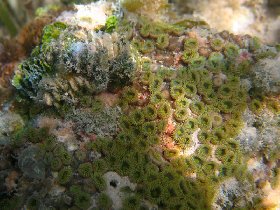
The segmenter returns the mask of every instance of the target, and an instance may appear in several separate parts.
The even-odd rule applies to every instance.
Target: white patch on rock
[[[24,125],[24,123],[22,119],[19,114],[8,112],[1,112],[0,110],[0,145],[9,143],[10,135],[10,134]]]
[[[212,205],[213,209],[217,210],[228,209],[232,209],[235,207],[241,207],[245,205],[250,201],[252,200],[253,194],[250,184],[242,183],[238,182],[235,178],[229,178],[220,184],[220,186],[215,196],[214,201]]]
[[[71,122],[67,122],[54,118],[42,116],[39,116],[37,120],[37,126],[41,128],[45,127],[49,128],[50,133],[57,137],[57,141],[64,143],[66,146],[68,151],[73,151],[77,149],[78,149],[78,141],[75,136],[75,134],[72,128],[73,124]]]
[[[103,175],[103,176],[106,182],[107,187],[106,188],[106,193],[111,199],[113,203],[113,209],[121,209],[122,205],[122,201],[124,197],[125,196],[123,192],[121,192],[121,189],[125,187],[129,187],[130,189],[134,191],[136,187],[136,184],[131,183],[128,177],[123,177],[119,176],[116,172],[108,172]]]
[[[262,60],[258,62],[252,67],[254,75],[254,79],[253,82],[256,87],[261,88],[264,93],[271,94],[279,94],[280,92],[280,68],[279,70],[280,62],[280,58],[279,54],[276,58],[272,59],[267,58]]]
[[[112,4],[109,3],[102,0],[101,1],[95,2],[85,5],[75,5],[75,7],[76,11],[65,11],[55,20],[63,22],[69,25],[79,26],[85,28],[89,30],[93,30],[101,27],[105,25],[107,17],[111,15],[112,11]]]

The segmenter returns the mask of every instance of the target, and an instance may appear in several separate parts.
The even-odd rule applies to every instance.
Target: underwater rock
[[[128,187],[133,191],[134,191],[136,187],[136,184],[130,182],[128,178],[129,177],[122,177],[115,172],[108,172],[103,175],[106,183],[106,192],[111,199],[113,204],[114,209],[120,209],[122,206],[122,198],[124,197],[124,193],[122,193],[121,189],[125,189],[123,188]]]
[[[244,204],[251,202],[252,197],[254,192],[253,191],[248,183],[242,186],[236,179],[230,179],[226,180],[222,183],[221,183],[220,187],[217,192],[215,199],[214,206],[216,210],[229,209],[237,208],[240,206],[244,206]]]
[[[254,82],[255,87],[256,87],[263,91],[267,94],[279,94],[280,92],[280,73],[279,69],[280,63],[280,56],[277,56],[277,57],[273,59],[268,58],[260,61],[253,66],[254,78],[253,82]]]
[[[22,171],[24,175],[30,178],[35,179],[44,179],[45,177],[45,166],[43,160],[39,158],[39,153],[40,151],[38,147],[34,146],[29,146],[29,147],[25,149],[19,154],[18,159],[18,165],[19,167]]]
[[[248,110],[244,111],[243,117],[246,124],[239,134],[236,139],[240,142],[244,151],[256,154],[259,151],[268,149],[272,151],[278,147],[279,143],[279,138],[280,134],[279,125],[279,116],[275,116],[265,108],[258,116]]]
[[[42,102],[49,106],[53,105],[58,106],[62,103],[76,104],[79,101],[77,95],[79,91],[85,90],[91,93],[104,91],[108,89],[112,89],[122,87],[130,83],[135,69],[135,65],[129,52],[129,44],[115,33],[111,34],[100,32],[92,32],[85,29],[80,30],[60,22],[57,22],[44,28],[43,41],[41,46],[34,49],[31,57],[22,63],[13,80],[14,86],[24,94],[37,101]]]
[[[117,132],[119,124],[118,120],[119,120],[121,114],[121,110],[119,107],[111,108],[107,108],[105,107],[101,112],[97,113],[92,113],[91,111],[85,110],[75,110],[67,115],[66,118],[73,121],[76,125],[75,129],[79,131],[84,131],[87,133],[93,133],[100,137],[111,136],[112,136]]]
[[[10,138],[13,132],[17,131],[16,130],[21,128],[24,124],[23,120],[22,120],[21,116],[15,113],[9,112],[0,112],[0,145],[4,144],[9,144],[10,142]]]

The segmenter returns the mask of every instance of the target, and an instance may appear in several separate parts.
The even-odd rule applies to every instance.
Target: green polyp
[[[121,34],[125,34],[123,35],[129,40],[131,40],[133,37],[133,32],[134,34],[133,28],[133,24],[130,22],[122,21],[124,22],[119,23],[117,26],[117,32]]]
[[[212,39],[210,42],[211,48],[216,51],[221,51],[223,48],[223,41],[221,39],[217,38],[216,39]]]
[[[196,85],[199,84],[200,80],[200,70],[195,70],[191,69],[187,71],[187,79],[186,77],[187,82],[191,83]]]
[[[174,113],[174,118],[179,122],[181,122],[187,119],[188,115],[188,113],[186,109],[184,108],[178,108],[180,109],[176,109]]]
[[[187,82],[184,86],[185,92],[185,96],[189,98],[191,98],[195,96],[197,92],[197,89],[195,85]]]
[[[270,99],[266,101],[266,105],[269,110],[273,112],[271,113],[278,114],[280,113],[280,104],[277,100],[271,99]]]
[[[152,79],[154,75],[153,74],[150,70],[148,70],[141,73],[140,81],[145,85],[149,85],[149,84]]]
[[[179,108],[188,108],[188,107],[190,103],[189,99],[188,99],[184,97],[182,97],[178,98],[175,102],[176,109]]]
[[[54,171],[58,171],[62,166],[62,161],[58,158],[54,158],[51,162],[51,169]]]
[[[202,102],[198,101],[195,101],[191,103],[190,106],[191,111],[195,114],[198,115],[202,114],[204,111],[204,106],[205,106]]]
[[[225,162],[228,155],[228,151],[229,152],[226,146],[217,146],[216,150],[215,151],[215,157],[222,162]]]
[[[224,52],[225,56],[229,59],[234,59],[238,56],[239,52],[239,47],[237,45],[230,43],[229,43],[225,45]]]
[[[139,9],[142,8],[143,4],[143,2],[138,0],[123,0],[125,1],[121,1],[121,3],[122,7],[126,9],[127,11],[131,12],[135,12]]]
[[[151,24],[145,24],[141,27],[140,31],[140,35],[145,38],[149,37],[152,27]]]
[[[142,41],[140,39],[134,38],[131,42],[131,46],[138,51],[140,51],[143,45]]]
[[[140,50],[141,50],[142,54],[143,52],[144,54],[153,52],[155,48],[154,45],[153,41],[151,40],[145,40]]]
[[[206,158],[211,155],[211,153],[212,149],[210,145],[204,144],[202,144],[202,146],[201,144],[197,150],[197,153],[200,157],[205,159]]]
[[[164,98],[161,92],[154,92],[156,93],[152,93],[150,97],[150,102],[153,104],[157,104],[164,101]]]
[[[135,209],[139,208],[140,204],[140,198],[136,196],[132,196],[125,198],[125,199],[123,203],[123,210],[126,210]]]
[[[187,131],[184,126],[183,124],[178,124],[180,125],[177,125],[174,131],[172,136],[175,141],[178,142],[181,140],[179,139],[185,138],[183,137],[187,135]]]
[[[254,52],[260,49],[261,47],[261,42],[259,38],[257,37],[252,37],[249,41],[249,47],[250,51]]]
[[[28,198],[26,205],[27,208],[31,210],[34,210],[39,209],[40,206],[42,202],[40,197],[36,194]]]
[[[185,92],[183,87],[182,86],[174,87],[175,86],[171,87],[170,93],[172,98],[176,100],[177,99],[184,96]]]
[[[80,162],[86,161],[85,160],[87,157],[87,152],[82,150],[76,150],[75,153],[75,158]]]
[[[157,116],[157,110],[155,106],[151,104],[147,105],[144,109],[144,111],[145,119],[150,120],[154,120]]]
[[[120,141],[123,142],[127,142],[127,143],[132,141],[133,137],[131,133],[129,133],[121,132],[121,134],[120,132],[116,138]]]
[[[141,125],[144,121],[145,119],[143,111],[139,109],[135,110],[130,114],[130,116],[131,122],[136,125]]]
[[[203,129],[208,129],[212,128],[212,119],[211,115],[206,114],[202,114],[204,115],[200,116],[199,121],[199,127]]]
[[[157,135],[159,135],[159,136],[165,132],[167,125],[168,125],[167,120],[163,119],[161,121],[160,119],[157,123]]]
[[[199,53],[198,52],[187,49],[188,50],[184,50],[184,51],[181,58],[183,62],[187,64],[189,63],[194,59],[199,57]]]
[[[176,36],[181,36],[184,32],[184,28],[182,27],[174,26],[169,28],[171,29],[169,30],[171,34],[175,35]]]
[[[225,84],[221,86],[220,87],[218,91],[218,96],[221,98],[231,98],[231,97],[233,94],[233,88],[229,85]]]
[[[163,32],[161,28],[159,26],[155,25],[156,26],[153,26],[150,33],[150,37],[156,39],[161,36]]]
[[[253,99],[250,104],[250,109],[256,114],[260,113],[260,111],[261,111],[263,107],[260,101],[256,99]]]
[[[150,72],[151,70],[151,63],[152,63],[150,59],[142,59],[141,64],[142,70],[145,72]]]
[[[230,177],[233,173],[233,167],[230,165],[222,165],[219,170],[219,177],[224,178]]]
[[[217,113],[211,113],[211,115],[210,115],[212,119],[212,121],[213,127],[217,127],[221,125],[223,123],[223,119],[221,115]]]
[[[240,148],[239,143],[235,140],[231,139],[227,141],[227,145],[229,146],[230,150],[235,151],[237,151],[238,152]]]
[[[208,198],[207,194],[217,189],[225,178],[238,176],[237,165],[243,162],[240,146],[235,139],[243,125],[242,111],[258,96],[248,95],[247,90],[242,89],[243,81],[243,76],[249,77],[248,61],[239,63],[241,59],[237,59],[239,51],[237,46],[232,43],[218,39],[205,38],[207,46],[203,50],[199,48],[198,38],[186,38],[184,45],[184,52],[177,51],[181,46],[180,42],[190,30],[186,30],[184,35],[180,34],[184,29],[171,25],[146,21],[140,22],[134,21],[130,26],[131,38],[122,40],[130,43],[129,47],[137,61],[136,77],[124,86],[99,93],[95,91],[85,93],[84,89],[78,90],[77,104],[69,106],[68,113],[73,109],[81,112],[85,110],[89,113],[83,120],[87,123],[88,116],[92,115],[96,116],[101,112],[111,107],[107,100],[116,99],[119,103],[121,112],[117,119],[115,132],[103,138],[94,131],[83,134],[84,127],[80,125],[78,136],[85,137],[85,142],[79,142],[79,149],[74,152],[74,158],[70,158],[73,152],[67,150],[56,141],[54,146],[47,147],[45,140],[37,137],[24,143],[42,144],[44,149],[43,157],[47,166],[56,171],[52,173],[57,184],[63,185],[66,194],[72,196],[71,206],[63,203],[62,208],[85,209],[90,208],[92,198],[86,192],[94,193],[92,208],[105,210],[115,208],[105,193],[107,187],[104,174],[109,171],[115,172],[122,177],[126,177],[137,186],[135,190],[126,188],[122,197],[123,209],[145,209],[147,203],[162,209],[174,210],[199,209],[211,209],[205,203],[212,204],[215,193]],[[23,81],[27,79],[23,73],[31,67],[38,65],[41,69],[45,70],[44,60],[39,57],[41,53],[38,49],[34,50],[33,56],[39,56],[25,64],[24,70],[14,77],[14,87],[23,88]],[[172,54],[176,60],[171,67],[166,67],[165,58]],[[113,51],[119,51],[123,41],[113,46]],[[55,94],[60,94],[59,90],[49,91],[56,100]],[[122,58],[119,62],[119,69],[127,58]],[[67,85],[62,83],[63,88],[69,95]],[[88,83],[94,83],[92,79],[84,78]],[[51,38],[50,45],[55,44],[55,38]],[[141,0],[125,0],[132,2],[144,2]],[[61,42],[65,32],[58,37]],[[113,71],[117,68],[113,66],[108,71]],[[256,52],[251,57],[254,62]],[[72,187],[74,183],[82,185]],[[94,79],[100,75],[93,74]],[[65,78],[72,77],[70,73]],[[212,37],[219,37],[214,35],[208,34]],[[103,67],[100,71],[107,71]],[[93,69],[86,69],[89,73]],[[35,96],[42,92],[35,92]],[[179,37],[173,34],[178,32]],[[211,50],[215,51],[208,56]],[[81,79],[80,84],[86,81]],[[80,75],[73,77],[79,79]],[[177,49],[172,53],[172,48]],[[33,134],[33,130],[27,133]],[[267,103],[265,98],[262,102]],[[109,35],[114,38],[114,34]]]
[[[233,110],[235,106],[235,104],[233,100],[227,99],[222,100],[220,101],[218,106],[222,112],[227,113],[231,113]]]
[[[163,82],[163,80],[161,78],[157,77],[152,77],[150,82],[149,83],[149,89],[151,93],[159,91],[161,91],[162,86]]]
[[[161,102],[160,104],[159,102],[158,111],[158,115],[161,119],[165,119],[169,117],[171,113],[171,107],[169,103],[170,102]]]
[[[142,126],[142,130],[144,135],[149,136],[156,134],[157,126],[156,128],[156,123],[154,122],[145,122]]]
[[[197,51],[199,46],[198,40],[195,38],[187,38],[184,43],[184,49],[187,50],[193,51]]]
[[[2,199],[1,198],[0,205],[3,210],[20,209],[21,204],[22,206],[23,198],[20,196],[14,196],[10,198],[6,198]]]
[[[100,173],[94,173],[94,174],[91,178],[92,181],[94,185],[97,189],[100,192],[105,190],[106,188],[106,183],[103,177]]]
[[[203,69],[206,63],[206,61],[205,57],[201,56],[194,58],[189,61],[189,68],[195,70],[199,70]]]
[[[203,166],[202,171],[207,175],[212,175],[214,174],[216,169],[217,169],[217,163],[213,161],[210,161],[206,162]]]
[[[184,125],[183,123],[185,129],[189,132],[193,131],[197,128],[198,124],[197,126],[197,120],[193,118],[194,119],[188,119],[184,121]]]
[[[265,51],[261,51],[256,54],[255,59],[258,61],[262,59],[269,58],[275,58],[277,55],[278,54],[271,50],[263,50]]]
[[[163,35],[159,35],[157,38],[156,45],[158,48],[163,50],[164,49],[168,47],[169,45],[169,36],[166,34],[161,34]]]
[[[204,160],[198,156],[196,155],[195,155],[191,157],[191,160],[194,166],[197,166],[195,167],[199,170],[201,170],[204,165]]]
[[[240,88],[241,80],[240,82],[240,77],[238,76],[228,76],[226,84],[232,87],[232,88],[236,88],[238,89]]]
[[[213,84],[212,81],[209,79],[202,79],[198,85],[198,93],[202,95],[206,95],[211,93],[213,90],[213,86],[212,88]]]
[[[209,57],[207,61],[206,66],[209,70],[215,73],[218,73],[224,70],[225,68],[225,64],[224,57],[221,53],[217,52],[212,52]]]
[[[163,156],[167,159],[171,159],[179,156],[179,150],[174,148],[175,149],[165,149],[163,152]]]
[[[243,126],[243,124],[241,120],[239,119],[230,119],[232,120],[228,120],[225,125],[226,126],[227,134],[230,137],[236,137],[240,131]]]
[[[93,161],[92,168],[93,166],[94,173],[104,173],[108,170],[108,166],[105,160],[101,158],[100,158],[97,160]]]
[[[170,89],[174,88],[178,88],[182,87],[184,83],[183,82],[181,79],[178,79],[178,76],[177,74],[177,78],[174,79],[170,81]]]
[[[151,182],[147,187],[147,195],[149,199],[150,200],[156,203],[159,203],[161,201],[161,197],[162,197],[164,192],[162,190],[162,186],[160,182],[156,180],[156,181]]]
[[[174,79],[175,72],[174,70],[169,68],[163,68],[165,67],[161,68],[158,69],[156,75],[157,73],[157,76],[166,81],[172,81],[173,77]]]
[[[247,60],[245,60],[240,63],[238,65],[233,72],[234,72],[235,75],[240,76],[241,76],[241,77],[249,74],[251,70],[252,65],[251,61]]]
[[[190,147],[192,143],[192,139],[191,136],[187,135],[183,136],[185,137],[178,139],[180,140],[176,142],[178,145],[180,147],[184,150]]]
[[[76,185],[72,185],[70,188],[70,191],[73,196],[74,200],[74,205],[81,209],[86,209],[90,207],[91,203],[91,199],[90,195],[82,190],[80,186]]]
[[[215,92],[213,91],[210,92],[203,95],[203,100],[205,103],[206,104],[210,105],[210,106],[215,104],[216,106],[217,102],[217,97]]]
[[[133,103],[137,102],[138,98],[138,92],[135,88],[131,87],[125,87],[122,95],[123,100],[127,101],[129,103]]]
[[[179,85],[177,84],[176,84],[176,81],[180,83],[180,84],[184,84],[184,80],[188,79],[189,73],[189,69],[186,67],[180,67],[176,72],[176,78],[173,80],[171,82],[172,86],[174,84],[174,86]],[[175,83],[173,83],[174,80],[175,82]]]
[[[73,175],[73,171],[71,167],[69,166],[65,166],[67,167],[63,167],[58,173],[58,182],[63,185],[69,183],[71,180]]]
[[[204,144],[209,143],[211,135],[210,136],[210,132],[206,131],[208,130],[201,129],[198,134],[198,139],[200,142],[200,143]]]
[[[218,129],[215,129],[212,133],[209,138],[211,143],[212,144],[216,145],[218,144],[222,144],[225,140],[225,134],[222,130]]]
[[[129,116],[123,115],[120,120],[120,128],[123,130],[127,130],[131,129],[133,123],[132,122],[131,118],[127,117]]]
[[[78,170],[79,175],[85,178],[88,178],[92,176],[93,175],[93,171],[92,164],[88,162],[87,163],[83,163],[79,165]]]

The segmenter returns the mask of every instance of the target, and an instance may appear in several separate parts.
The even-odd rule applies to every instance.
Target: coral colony
[[[39,43],[27,58],[21,61],[11,81],[16,90],[16,96],[13,100],[13,112],[0,112],[1,173],[1,194],[0,209],[72,209],[128,210],[135,209],[196,210],[219,209],[271,209],[279,205],[279,200],[267,202],[269,193],[279,192],[280,105],[279,101],[280,85],[280,64],[279,47],[265,45],[258,38],[245,35],[235,35],[226,31],[215,32],[202,21],[191,19],[153,19],[147,14],[152,7],[166,9],[166,1],[156,1],[124,0],[119,5],[100,1],[86,5],[78,5],[75,10],[65,11],[44,26]]]

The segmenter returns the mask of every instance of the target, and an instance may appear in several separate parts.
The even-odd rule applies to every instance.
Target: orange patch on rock
[[[10,192],[14,190],[17,186],[16,180],[17,180],[19,175],[18,172],[14,171],[13,171],[6,177],[5,182],[5,184],[7,188],[7,191]]]

